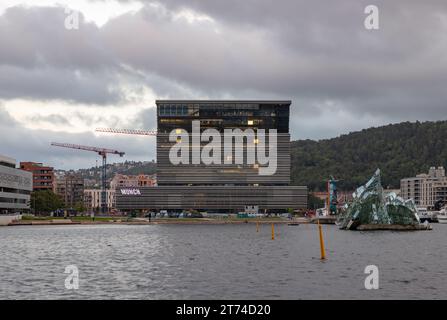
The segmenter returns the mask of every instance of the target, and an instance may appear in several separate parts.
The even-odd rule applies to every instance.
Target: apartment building
[[[55,188],[54,181],[55,177],[54,172],[54,168],[52,167],[46,166],[41,163],[33,162],[20,162],[20,169],[27,171],[32,173],[33,177],[33,191],[48,190],[54,191],[54,186]]]
[[[419,174],[415,177],[405,178],[401,180],[401,196],[405,199],[413,199],[416,205],[422,207],[433,207],[437,200],[447,200],[447,179],[444,167],[431,167],[428,173]]]

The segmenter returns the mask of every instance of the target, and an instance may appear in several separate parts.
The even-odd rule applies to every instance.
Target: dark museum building
[[[123,210],[208,210],[212,212],[239,212],[247,206],[258,206],[261,212],[303,208],[307,207],[307,186],[290,186],[290,146],[289,117],[291,101],[225,101],[157,100],[157,176],[158,186],[142,188],[130,195],[126,190],[116,190],[117,208]],[[189,148],[186,162],[172,163],[172,148],[180,143]],[[203,149],[210,141],[215,142],[218,147],[209,153],[216,161],[206,165],[201,157]],[[203,137],[203,132],[211,132],[220,136],[218,140]],[[249,152],[253,155],[250,161]]]

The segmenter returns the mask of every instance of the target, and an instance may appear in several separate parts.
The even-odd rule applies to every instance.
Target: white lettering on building
[[[122,189],[120,190],[122,195],[141,195],[141,191],[138,189]]]

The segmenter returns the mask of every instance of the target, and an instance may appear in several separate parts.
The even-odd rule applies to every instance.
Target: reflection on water
[[[336,226],[323,226],[328,258],[326,262],[319,261],[319,245],[316,225],[276,226],[276,240],[271,241],[270,226],[262,226],[258,234],[255,225],[182,225],[108,226],[72,226],[6,227],[0,228],[0,241],[2,249],[0,261],[0,299],[245,299],[389,299],[393,298],[412,299],[445,299],[447,295],[447,225],[434,225],[434,231],[408,232],[354,232],[338,230]],[[380,273],[380,290],[366,290],[364,286],[364,268],[370,264],[378,265]],[[79,290],[65,290],[64,282],[67,275],[64,271],[67,265],[77,265],[80,275]]]

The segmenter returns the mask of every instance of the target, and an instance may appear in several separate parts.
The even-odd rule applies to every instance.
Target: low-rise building
[[[54,167],[45,166],[41,163],[31,162],[20,162],[20,167],[21,169],[32,173],[33,177],[33,191],[45,190],[49,190],[54,191]]]
[[[84,191],[84,205],[90,213],[91,212],[99,212],[101,208],[102,192],[100,189],[87,189],[85,190]],[[115,207],[115,190],[106,190],[106,198],[107,196],[106,202],[108,210],[114,209]]]
[[[447,201],[447,179],[444,167],[431,167],[428,174],[420,174],[415,177],[405,178],[401,180],[401,196],[406,200],[413,199],[416,205],[422,207],[433,207],[438,200]]]
[[[14,159],[0,155],[0,214],[21,213],[29,211],[30,207],[30,195],[33,188],[33,177],[32,173],[16,168],[16,162]]]

